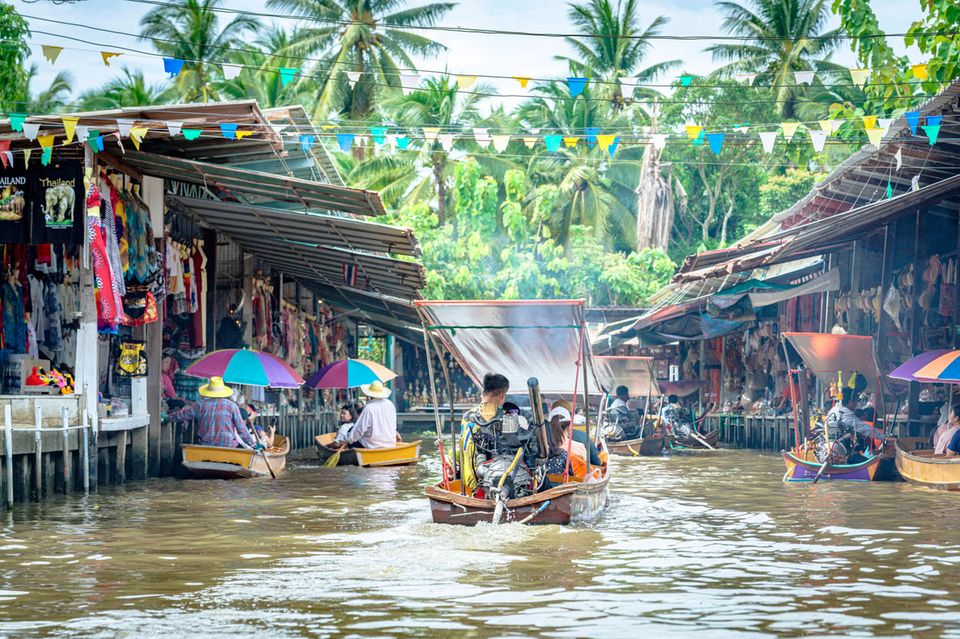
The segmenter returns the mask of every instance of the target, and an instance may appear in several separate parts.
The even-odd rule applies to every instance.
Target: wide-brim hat
[[[360,389],[363,394],[369,397],[379,399],[383,399],[388,398],[391,394],[393,392],[380,381],[376,380],[369,384],[360,386]]]
[[[199,388],[199,394],[204,397],[211,398],[229,398],[233,393],[233,389],[225,384],[221,377],[211,377],[208,383]]]

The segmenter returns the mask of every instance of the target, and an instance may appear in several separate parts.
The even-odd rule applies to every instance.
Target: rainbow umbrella
[[[215,351],[203,357],[186,369],[185,373],[192,376],[208,378],[218,376],[228,383],[277,388],[299,388],[304,380],[292,367],[280,358],[268,353],[246,349],[224,349]]]
[[[379,363],[362,359],[345,359],[327,365],[307,377],[306,386],[313,388],[328,388],[333,389],[352,388],[378,381],[385,382],[397,377],[397,374]]]
[[[924,367],[940,357],[951,352],[947,349],[936,350],[928,351],[913,357],[896,368],[888,374],[888,377],[909,381],[931,381],[924,378],[918,377],[917,372]]]
[[[960,350],[951,350],[937,357],[924,366],[919,369],[914,373],[914,377],[918,380],[938,382],[960,382]]]

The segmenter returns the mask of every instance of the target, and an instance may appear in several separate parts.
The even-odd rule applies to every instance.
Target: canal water
[[[615,459],[609,509],[598,522],[568,527],[483,526],[472,529],[433,525],[421,489],[439,473],[435,454],[418,467],[399,469],[322,468],[296,464],[280,478],[229,482],[164,479],[18,507],[0,526],[0,634],[14,636],[437,637],[503,637],[766,636],[960,636],[960,495],[921,490],[903,483],[782,485],[783,463],[775,456],[742,450],[658,459]]]

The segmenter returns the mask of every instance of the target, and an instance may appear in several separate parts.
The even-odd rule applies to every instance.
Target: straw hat
[[[391,394],[391,390],[384,385],[382,381],[376,380],[369,384],[360,386],[360,389],[363,394],[369,397],[379,399],[387,399]]]
[[[204,385],[199,388],[199,394],[204,397],[211,398],[229,398],[233,393],[233,389],[225,384],[221,377],[209,377],[209,383]]]

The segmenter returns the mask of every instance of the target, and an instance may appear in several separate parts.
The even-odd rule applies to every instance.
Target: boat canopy
[[[592,394],[601,392],[590,358],[589,340],[585,333],[584,300],[443,301],[417,300],[415,304],[421,312],[424,328],[435,335],[474,382],[481,386],[486,373],[501,373],[510,380],[510,393],[527,393],[527,379],[534,376],[539,380],[541,393],[545,395],[572,395],[575,391],[582,392],[583,380],[578,381],[580,353],[584,349]]]
[[[660,396],[660,389],[654,371],[654,360],[650,357],[628,356],[594,356],[593,361],[599,383],[608,394],[614,394],[618,386],[623,385],[627,387],[631,397]]]
[[[798,333],[786,332],[782,335],[798,353],[806,366],[812,372],[824,383],[829,384],[836,381],[838,372],[842,373],[842,379],[845,384],[851,375],[858,372],[865,376],[871,388],[876,384],[878,375],[878,366],[876,362],[873,338],[868,336],[830,334],[826,333]]]

